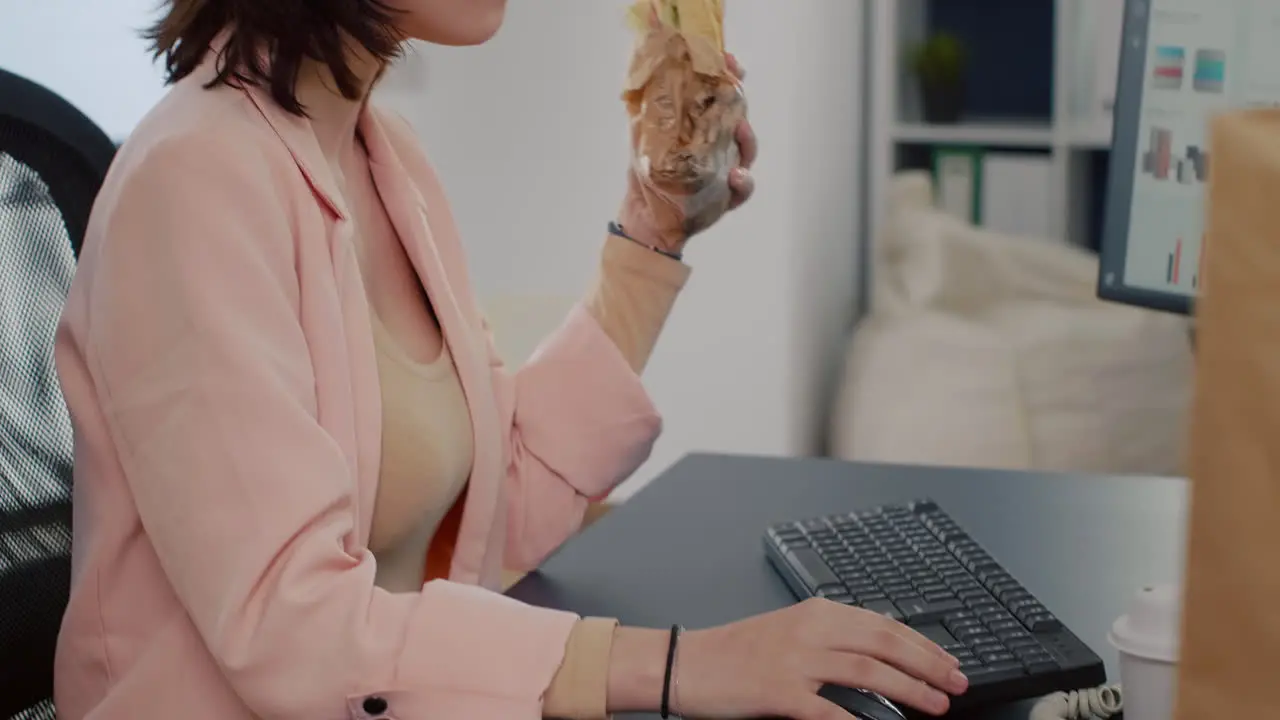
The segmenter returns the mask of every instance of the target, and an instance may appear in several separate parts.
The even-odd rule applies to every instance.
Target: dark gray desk
[[[621,619],[624,623],[662,628],[676,622],[692,628],[718,624],[788,605],[795,599],[763,558],[761,533],[768,523],[929,496],[936,500],[962,525],[1106,661],[1110,677],[1118,677],[1114,653],[1105,639],[1112,620],[1124,612],[1128,599],[1142,584],[1173,581],[1180,575],[1186,495],[1185,481],[1172,479],[1101,477],[864,465],[822,460],[792,460],[696,455],[684,459],[625,504],[566,545],[541,568],[508,593],[529,603]],[[1029,703],[986,714],[993,720],[1025,720]]]

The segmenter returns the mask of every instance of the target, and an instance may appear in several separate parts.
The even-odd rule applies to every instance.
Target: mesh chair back
[[[72,430],[53,364],[54,336],[94,199],[115,149],[113,143],[86,118],[54,93],[0,70],[0,719],[41,720],[54,717],[51,699],[53,658],[56,640],[69,591],[71,530]]]

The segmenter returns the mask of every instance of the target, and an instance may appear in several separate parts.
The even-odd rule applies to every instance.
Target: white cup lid
[[[1161,585],[1143,588],[1135,597],[1128,613],[1114,622],[1109,637],[1111,644],[1123,653],[1155,661],[1172,663],[1178,661],[1181,605],[1180,589],[1172,585]]]

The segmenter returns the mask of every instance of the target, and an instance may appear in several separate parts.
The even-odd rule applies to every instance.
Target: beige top
[[[465,486],[472,466],[474,441],[468,404],[447,344],[431,363],[418,363],[404,352],[375,313],[371,313],[378,369],[382,392],[383,422],[381,468],[369,548],[377,559],[376,584],[391,592],[418,592],[422,587],[425,564],[423,559],[436,529]]]
[[[391,592],[417,592],[422,587],[427,552],[438,525],[464,489],[472,463],[473,445],[471,418],[459,378],[446,345],[438,359],[420,364],[405,354],[375,313],[372,319],[383,403],[383,434],[381,468],[370,547],[378,561],[377,585]],[[598,276],[585,305],[637,373],[642,370],[689,271],[688,267],[626,240],[610,236],[606,243]],[[569,720],[593,720],[606,717],[607,670],[616,620],[590,618],[581,620],[569,637],[564,660],[544,698],[544,715]]]

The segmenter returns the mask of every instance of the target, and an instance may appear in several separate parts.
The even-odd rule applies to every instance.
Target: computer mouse
[[[887,699],[874,692],[827,684],[819,690],[819,695],[841,707],[859,720],[907,720],[906,715]]]

